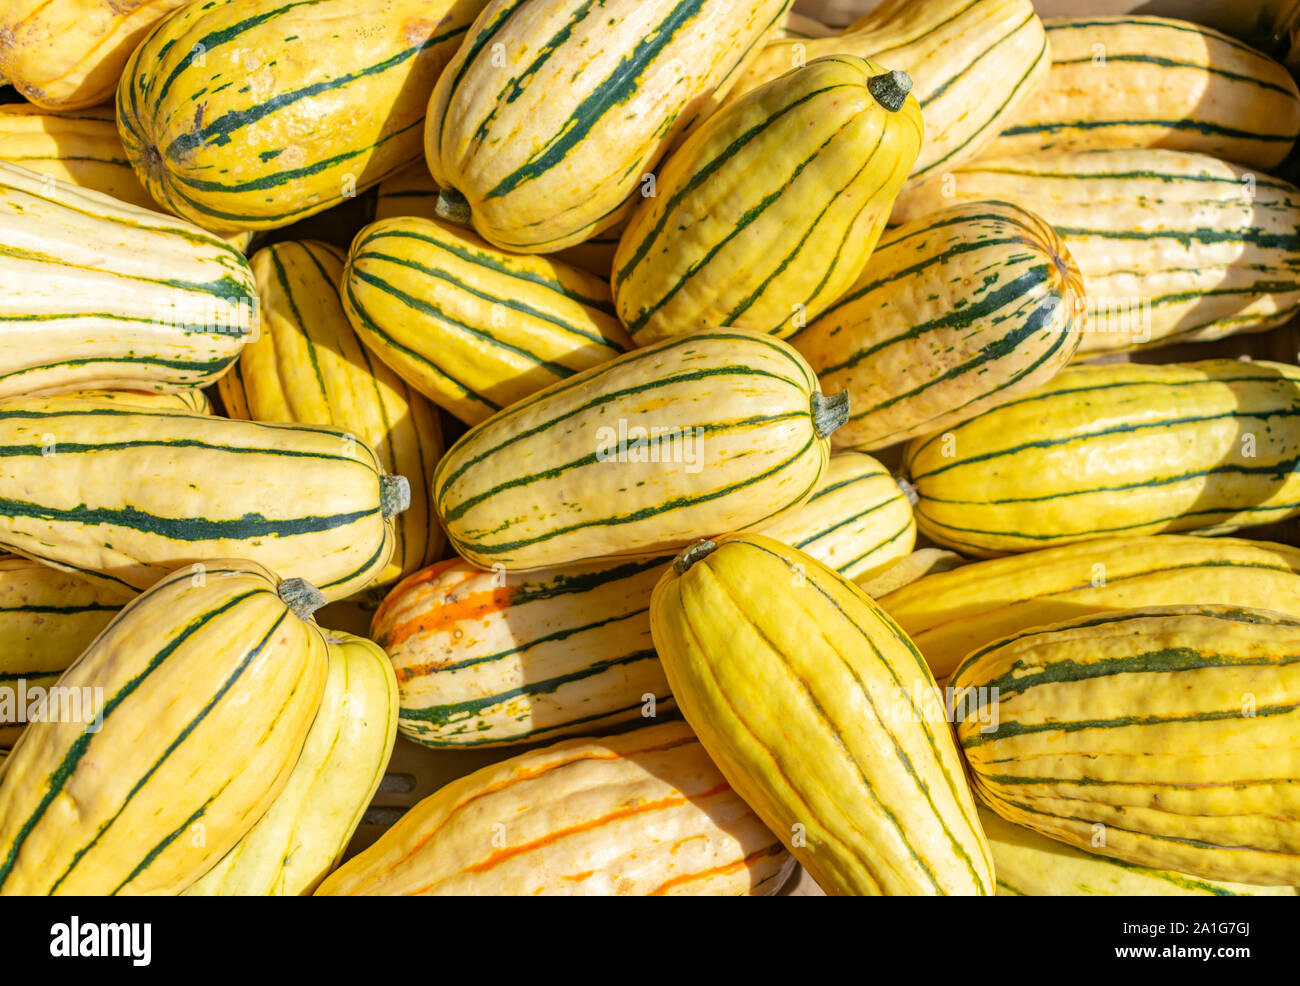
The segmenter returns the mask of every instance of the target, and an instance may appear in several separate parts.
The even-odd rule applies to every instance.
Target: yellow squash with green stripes
[[[508,405],[581,370],[607,361],[632,347],[613,310],[608,284],[601,278],[547,257],[522,256],[499,251],[468,231],[419,217],[398,217],[368,225],[354,238],[340,288],[345,312],[364,344],[419,391],[466,423],[476,424]]]
[[[175,894],[200,877],[255,824],[286,784],[318,709],[327,678],[326,642],[308,614],[324,600],[300,578],[280,582],[267,570],[249,562],[213,560],[204,573],[181,572],[162,580],[121,612],[58,682],[60,709],[56,720],[31,723],[24,731],[0,775],[0,895]]]
[[[689,542],[697,533],[758,528],[807,500],[820,485],[829,457],[828,437],[848,413],[846,396],[824,397],[808,365],[787,343],[758,333],[723,329],[665,340],[625,355],[519,401],[466,433],[443,457],[434,475],[433,501],[455,551],[474,565],[511,571],[551,567],[604,556],[660,554]]]
[[[375,451],[354,436],[336,428],[241,421],[169,410],[106,405],[102,400],[54,397],[5,401],[0,407],[0,547],[71,570],[100,574],[128,598],[178,567],[207,564],[212,558],[247,557],[283,575],[302,573],[330,599],[340,599],[368,585],[386,567],[393,549],[393,519],[410,497],[406,479],[387,474]]]
[[[40,174],[50,175],[69,184],[93,189],[140,208],[157,211],[159,207],[140,184],[126,156],[117,128],[115,115],[112,106],[96,106],[74,111],[56,112],[26,103],[0,104],[0,159]]]
[[[169,392],[153,392],[122,390],[94,390],[74,391],[62,396],[69,399],[96,401],[107,407],[135,408],[205,415],[212,413],[212,404],[203,390],[193,388]],[[11,398],[19,401],[24,398]]]
[[[376,576],[376,584],[387,584],[432,562],[442,551],[443,537],[425,492],[444,445],[437,410],[361,344],[346,317],[338,292],[345,263],[340,249],[317,241],[284,241],[261,249],[250,259],[259,294],[261,329],[259,338],[245,347],[237,367],[217,382],[229,416],[258,420],[335,426],[372,447],[386,472],[406,477],[416,493],[409,507],[394,519],[394,547],[391,562]]]
[[[518,755],[454,780],[404,814],[377,842],[334,872],[316,893],[323,896],[458,895],[594,895],[766,895],[778,890],[788,874],[790,858],[778,840],[726,782],[690,729],[678,720],[601,739],[574,739]]]
[[[208,229],[233,231],[278,228],[338,204],[419,158],[424,114],[434,82],[460,44],[484,0],[374,0],[360,17],[349,0],[215,0],[187,5],[159,25],[130,56],[117,91],[117,115],[125,150],[146,189],[158,202]]]
[[[914,178],[943,173],[978,155],[1042,83],[1049,70],[1049,48],[1042,23],[1029,0],[885,0],[841,33],[821,38],[791,38],[768,43],[733,88],[732,100],[814,59],[829,55],[854,55],[906,73],[912,78],[925,126],[925,142],[911,172]]]
[[[1300,475],[1293,467],[1300,455],[1300,435],[1293,423],[1300,410],[1300,368],[1272,362],[1221,359],[1183,364],[1149,365],[1125,363],[1070,367],[1044,387],[942,433],[915,440],[904,449],[903,468],[918,497],[914,508],[920,530],[934,541],[969,554],[986,555],[1029,550],[1114,535],[1138,535],[1201,529],[1216,533],[1281,520],[1300,513]]]
[[[791,340],[830,391],[848,389],[854,406],[850,418],[834,437],[835,446],[871,450],[945,429],[1045,383],[1069,361],[1078,347],[1085,300],[1080,274],[1057,232],[1035,216],[1005,202],[982,202],[952,207],[888,231],[854,285]]]
[[[115,114],[111,105],[59,112],[24,104],[0,104],[0,159],[69,184],[101,192],[128,204],[152,211],[159,211],[160,207],[141,184],[126,155],[117,127]],[[249,246],[253,234],[249,232],[222,233],[220,238],[242,252]]]
[[[110,100],[129,55],[156,22],[183,4],[186,0],[7,0],[0,12],[0,85],[7,81],[37,106],[56,109],[88,107]]]
[[[740,98],[709,118],[671,153],[658,173],[654,195],[643,198],[632,215],[614,256],[612,286],[617,311],[634,340],[642,345],[665,337],[723,325],[788,336],[832,303],[857,278],[876,243],[923,139],[920,112],[907,77],[855,56],[830,56],[813,62]]]
[[[259,822],[210,870],[184,893],[193,896],[270,896],[309,895],[339,861],[383,777],[396,737],[398,694],[392,666],[381,649],[365,638],[323,630],[328,650],[328,675],[318,711],[288,782]]]
[[[1049,18],[1045,23],[1052,53],[1052,67],[1043,85],[1022,106],[984,153],[991,156],[1113,148],[1161,147],[1209,154],[1248,167],[1272,169],[1286,158],[1300,134],[1300,90],[1286,69],[1272,58],[1221,32],[1186,21],[1147,16]]]
[[[442,562],[405,579],[391,591],[374,616],[370,635],[387,653],[396,670],[401,699],[400,730],[405,737],[430,747],[460,748],[507,745],[591,733],[674,708],[649,632],[649,599],[654,586],[670,559],[661,557],[616,559],[515,574],[485,571],[458,559]]]
[[[544,3],[490,0],[436,85],[428,109],[424,146],[432,177],[442,190],[438,210],[444,218],[472,225],[484,239],[504,249],[525,253],[554,252],[592,237],[624,217],[644,179],[688,126],[713,111],[745,60],[783,18],[791,0],[607,0],[597,6],[588,0],[548,0]]]
[[[848,579],[870,578],[910,552],[915,544],[916,527],[907,495],[884,466],[869,454],[849,451],[831,455],[820,487],[805,503],[761,528],[761,534],[800,550]]]
[[[980,805],[980,820],[993,854],[999,896],[1295,896],[1300,890],[1289,886],[1265,887],[1208,880],[1168,870],[1153,869],[1089,853],[1009,822]]]
[[[1005,636],[1027,629],[1093,614],[1156,605],[1217,604],[1278,610],[1300,619],[1300,549],[1282,544],[1223,537],[1166,534],[1110,537],[982,561],[926,576],[877,599],[920,649],[937,678],[947,677],[966,655]]]
[[[730,535],[697,542],[680,555],[655,589],[651,605],[651,628],[673,695],[720,771],[829,895],[992,895],[994,888],[991,860],[944,712],[944,702],[922,658],[896,625],[857,587],[804,554],[760,535]]]
[[[0,555],[0,749],[12,746],[33,711],[33,722],[44,712],[44,690],[54,684],[65,669],[73,663],[119,610],[123,601],[110,587],[23,557]]]
[[[1002,817],[1073,846],[1150,869],[1168,869],[1206,879],[1263,885],[1300,885],[1300,791],[1290,782],[1300,751],[1300,620],[1272,611],[1216,606],[1170,606],[1126,610],[1023,631],[970,654],[951,678],[957,734],[978,795]]]
[[[0,397],[95,388],[166,390],[207,385],[228,368],[253,330],[257,291],[244,256],[219,238],[184,221],[134,207],[96,191],[76,187],[0,161]]]
[[[945,176],[905,189],[899,197],[891,222],[910,222],[965,202],[1005,199],[1035,214],[1057,229],[1081,273],[1087,299],[1080,354],[1216,339],[1236,333],[1260,331],[1286,322],[1300,307],[1300,190],[1288,182],[1202,154],[1164,149],[1140,149],[1048,153],[977,159]]]

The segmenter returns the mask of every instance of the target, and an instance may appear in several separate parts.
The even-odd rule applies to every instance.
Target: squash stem
[[[825,439],[848,420],[850,407],[850,393],[846,390],[829,397],[818,391],[813,393],[811,401],[811,411],[815,433],[818,438]]]
[[[410,506],[411,498],[409,481],[404,476],[396,475],[380,475],[380,489],[381,511],[384,518],[388,519],[405,510]]]
[[[448,221],[461,225],[469,225],[471,217],[471,212],[468,202],[464,196],[454,189],[440,189],[436,202],[435,211],[438,216]]]
[[[915,486],[902,476],[896,475],[894,479],[897,485],[912,506],[917,504],[919,497]]]
[[[695,563],[715,550],[716,545],[713,541],[702,539],[695,542],[682,551],[672,562],[673,569],[679,576],[685,574]]]
[[[870,93],[882,107],[891,112],[896,112],[901,109],[913,87],[913,82],[907,73],[897,70],[893,70],[867,79],[867,87]]]
[[[304,620],[310,618],[314,612],[326,604],[326,597],[312,584],[301,578],[289,578],[280,583],[278,593],[279,597],[295,615]]]

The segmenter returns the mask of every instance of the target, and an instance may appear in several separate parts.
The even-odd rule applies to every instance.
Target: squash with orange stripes
[[[391,591],[374,617],[370,636],[384,648],[395,666],[400,694],[400,730],[407,739],[432,747],[498,746],[592,733],[673,707],[651,638],[648,613],[651,594],[670,557],[618,558],[516,574],[481,570],[460,559],[442,562],[409,576]]]
[[[674,721],[603,739],[577,739],[521,754],[453,781],[406,813],[369,848],[336,870],[316,892],[325,896],[426,895],[765,895],[781,887],[790,859],[781,844],[723,778],[687,725]]]

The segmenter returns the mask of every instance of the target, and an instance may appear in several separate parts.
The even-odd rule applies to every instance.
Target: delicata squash
[[[645,177],[688,125],[714,109],[745,59],[782,20],[791,0],[570,0],[527,3],[516,0],[490,0],[438,82],[428,106],[424,146],[430,170],[441,191],[438,211],[445,219],[470,224],[487,242],[518,253],[553,252],[588,239],[621,220]]]
[[[659,554],[686,543],[697,530],[720,531],[759,527],[807,500],[819,486],[829,458],[829,436],[848,412],[846,396],[825,397],[804,360],[781,340],[751,332],[723,329],[663,340],[562,381],[514,404],[467,432],[442,458],[433,478],[433,501],[455,550],[473,565],[522,571],[606,556]]]
[[[254,563],[218,559],[163,579],[121,612],[57,683],[67,715],[29,724],[0,773],[0,895],[175,894],[199,878],[256,823],[286,784],[316,715],[327,678],[326,643],[310,615],[324,598],[301,579],[280,580]]]

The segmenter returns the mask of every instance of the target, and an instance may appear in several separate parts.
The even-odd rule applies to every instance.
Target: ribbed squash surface
[[[1080,353],[1111,351],[1190,341],[1208,341],[1236,333],[1260,331],[1285,322],[1300,306],[1300,190],[1290,183],[1201,154],[1159,149],[1064,152],[979,159],[954,171],[951,180],[940,177],[903,190],[891,221],[908,222],[964,202],[998,199],[1012,202],[1041,217],[1058,231],[1082,274],[1088,302]]]
[[[328,656],[328,674],[321,701],[299,757],[283,790],[258,822],[220,862],[184,892],[193,896],[281,896],[310,894],[338,862],[381,781],[395,741],[398,699],[392,666],[381,649],[367,639],[324,630]]]
[[[921,651],[937,677],[947,677],[966,655],[1001,638],[1034,627],[1099,613],[1156,605],[1214,604],[1273,609],[1300,618],[1300,549],[1280,544],[1223,537],[1165,534],[1149,536],[1110,537],[978,562],[928,576],[879,598],[880,605],[897,621]]]
[[[163,580],[125,609],[61,678],[58,686],[84,696],[83,716],[29,724],[0,774],[0,895],[48,895],[175,894],[197,879],[254,825],[287,782],[319,705],[327,673],[325,642],[314,623],[295,614],[277,591],[278,579],[252,563],[213,560],[202,573],[186,571]],[[85,728],[95,716],[103,717],[98,729]]]
[[[837,421],[805,361],[785,342],[733,329],[665,339],[549,387],[470,430],[445,454],[434,476],[433,500],[455,550],[473,564],[513,571],[560,565],[613,554],[638,555],[664,552],[688,542],[698,532],[759,527],[806,500],[819,486],[830,453],[826,436]]]
[[[491,0],[438,82],[429,105],[424,147],[432,176],[459,214],[492,244],[517,252],[553,252],[587,239],[622,219],[638,186],[686,127],[711,111],[733,81],[743,60],[782,18],[791,0],[549,0],[545,3]]]
[[[1300,890],[1290,886],[1268,887],[1208,880],[1168,870],[1153,869],[1089,853],[1009,822],[981,806],[980,819],[994,856],[999,896],[1295,896]]]
[[[656,587],[651,609],[652,632],[676,701],[723,774],[829,895],[991,895],[994,891],[991,863],[938,692],[923,659],[895,624],[857,587],[805,555],[760,535],[729,535],[688,548]]]
[[[493,248],[472,233],[415,216],[382,220],[363,229],[353,242],[341,286],[346,313],[364,344],[423,394],[469,424],[480,422],[502,408],[576,372],[607,361],[632,347],[613,310],[608,284],[600,278],[551,258],[515,255]]]
[[[979,202],[947,209],[888,231],[852,287],[791,340],[831,392],[847,388],[854,404],[848,421],[834,436],[836,447],[876,449],[947,428],[1045,383],[1075,354],[1086,307],[1080,274],[1058,234],[1042,220],[1009,203]]]
[[[845,54],[870,59],[892,70],[903,70],[913,79],[927,137],[911,173],[917,179],[947,171],[978,155],[1042,83],[1049,69],[1050,53],[1043,25],[1029,0],[885,0],[844,31],[824,38],[779,40],[767,45],[736,84],[732,100],[816,57]]]
[[[446,561],[407,578],[392,590],[375,615],[370,632],[394,662],[401,694],[400,731],[408,738],[431,747],[497,746],[590,733],[674,707],[649,632],[650,595],[669,558],[615,559],[519,574],[486,572],[460,560]]]
[[[1186,21],[1146,16],[1105,17],[1083,16],[1048,19],[1045,23],[1052,52],[1052,67],[1043,85],[1025,102],[985,153],[991,156],[1104,148],[1160,147],[1204,153],[1250,167],[1272,169],[1283,161],[1300,135],[1300,92],[1287,70],[1270,57],[1218,31]]]
[[[601,739],[575,739],[513,757],[455,780],[408,811],[368,849],[342,866],[317,890],[320,895],[765,895],[780,888],[790,859],[779,841],[727,784],[686,724],[676,721]]]
[[[7,81],[37,106],[54,109],[90,108],[111,98],[129,55],[156,22],[183,4],[186,0],[8,0],[0,14],[0,82]]]
[[[174,389],[208,384],[228,368],[253,330],[256,292],[246,260],[236,249],[187,222],[140,209],[98,192],[43,178],[22,167],[0,163],[0,397],[91,388]]]
[[[3,547],[70,569],[98,573],[112,580],[127,599],[173,569],[217,558],[246,555],[282,575],[301,573],[331,599],[342,598],[370,583],[387,563],[392,552],[395,479],[386,475],[374,451],[354,436],[333,428],[242,421],[147,408],[106,406],[102,401],[71,398],[34,398],[0,403],[0,512]]]
[[[74,662],[121,608],[121,599],[110,587],[23,557],[0,555],[0,687],[7,691],[0,703],[0,748],[12,747],[27,718],[27,704],[20,701],[18,688],[45,689],[54,684],[65,669]]]
[[[428,94],[483,5],[482,0],[371,0],[361,14],[351,0],[214,0],[188,5],[158,26],[130,57],[117,92],[117,117],[126,152],[149,193],[173,211],[207,228],[232,231],[277,228],[335,205],[417,159]]]
[[[1128,610],[1025,631],[971,654],[953,676],[957,733],[979,797],[1006,819],[1080,848],[1153,869],[1170,869],[1207,879],[1267,885],[1300,885],[1300,795],[1292,782],[1300,756],[1300,681],[1300,621],[1276,612],[1216,606],[1172,606]]]
[[[372,447],[386,473],[405,476],[414,492],[409,507],[395,518],[393,557],[374,581],[385,585],[430,563],[442,552],[443,536],[426,493],[434,466],[443,451],[441,426],[435,409],[385,364],[363,346],[352,329],[338,295],[345,262],[339,249],[316,241],[283,241],[259,250],[250,261],[260,297],[261,332],[258,339],[244,348],[238,366],[217,382],[230,417],[335,426]]]
[[[1028,550],[1113,535],[1139,535],[1199,529],[1218,532],[1284,519],[1300,511],[1300,475],[1293,470],[1300,453],[1300,437],[1292,423],[1300,408],[1300,369],[1279,363],[1220,359],[1184,364],[1118,364],[1070,367],[1044,387],[943,433],[914,441],[906,447],[903,466],[919,497],[914,508],[920,530],[937,542],[971,554],[983,555]]]
[[[614,256],[612,285],[619,315],[637,344],[723,325],[788,336],[831,303],[856,279],[881,234],[894,200],[922,144],[920,110],[905,78],[896,78],[878,64],[848,55],[819,59],[748,94],[710,117],[672,152],[658,174],[654,195],[643,198],[632,215]]]

